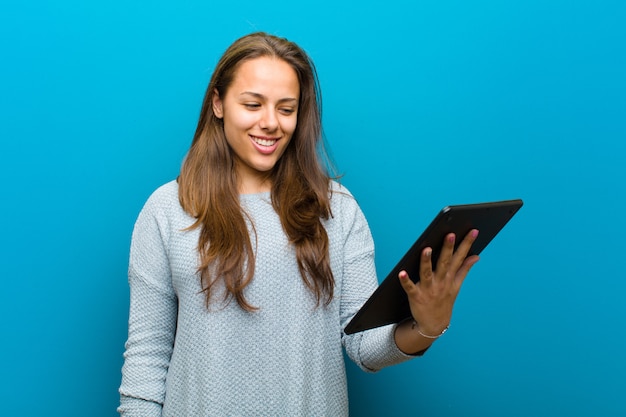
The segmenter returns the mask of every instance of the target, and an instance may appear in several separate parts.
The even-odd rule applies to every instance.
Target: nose
[[[267,108],[263,113],[261,117],[260,124],[261,129],[268,131],[273,131],[277,129],[278,125],[278,120],[274,110]]]

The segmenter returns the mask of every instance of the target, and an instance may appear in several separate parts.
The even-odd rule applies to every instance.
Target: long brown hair
[[[191,228],[201,228],[198,246],[200,257],[199,269],[202,288],[209,306],[213,289],[218,282],[223,282],[226,290],[224,302],[234,298],[241,307],[249,311],[257,309],[245,299],[244,290],[254,276],[254,251],[246,223],[246,216],[240,205],[233,152],[226,141],[223,123],[213,112],[212,104],[215,91],[222,98],[231,84],[241,63],[247,60],[267,56],[281,59],[290,65],[298,76],[300,91],[296,128],[289,144],[271,172],[271,202],[280,219],[284,230],[295,250],[299,271],[304,282],[315,296],[319,305],[323,298],[325,305],[333,299],[334,277],[330,266],[328,237],[322,222],[331,216],[329,186],[332,164],[325,150],[321,122],[321,95],[315,66],[306,53],[296,44],[285,39],[259,32],[239,38],[224,53],[215,69],[205,95],[197,128],[179,177],[179,198],[183,209],[197,219]]]

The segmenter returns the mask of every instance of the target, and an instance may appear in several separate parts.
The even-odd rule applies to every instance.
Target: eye
[[[251,110],[255,110],[260,108],[262,106],[258,103],[243,103],[244,107]]]
[[[293,108],[279,108],[279,110],[282,114],[286,115],[290,115],[294,113],[295,111],[295,109]]]

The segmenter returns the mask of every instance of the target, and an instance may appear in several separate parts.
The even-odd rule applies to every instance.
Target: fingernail
[[[454,236],[453,234],[449,236],[448,239],[448,240],[450,243],[454,243],[455,239],[455,234]]]
[[[427,257],[427,258],[431,256],[432,252],[433,251],[429,248],[427,249],[426,249],[424,253],[425,257]]]
[[[474,239],[475,238],[478,236],[479,231],[475,229],[473,230],[472,231],[471,235]]]

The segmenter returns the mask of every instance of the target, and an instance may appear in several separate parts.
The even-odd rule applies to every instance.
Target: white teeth
[[[253,137],[253,140],[258,144],[264,146],[271,146],[275,144],[277,140],[271,139],[270,140],[266,139],[262,139],[257,137]]]

